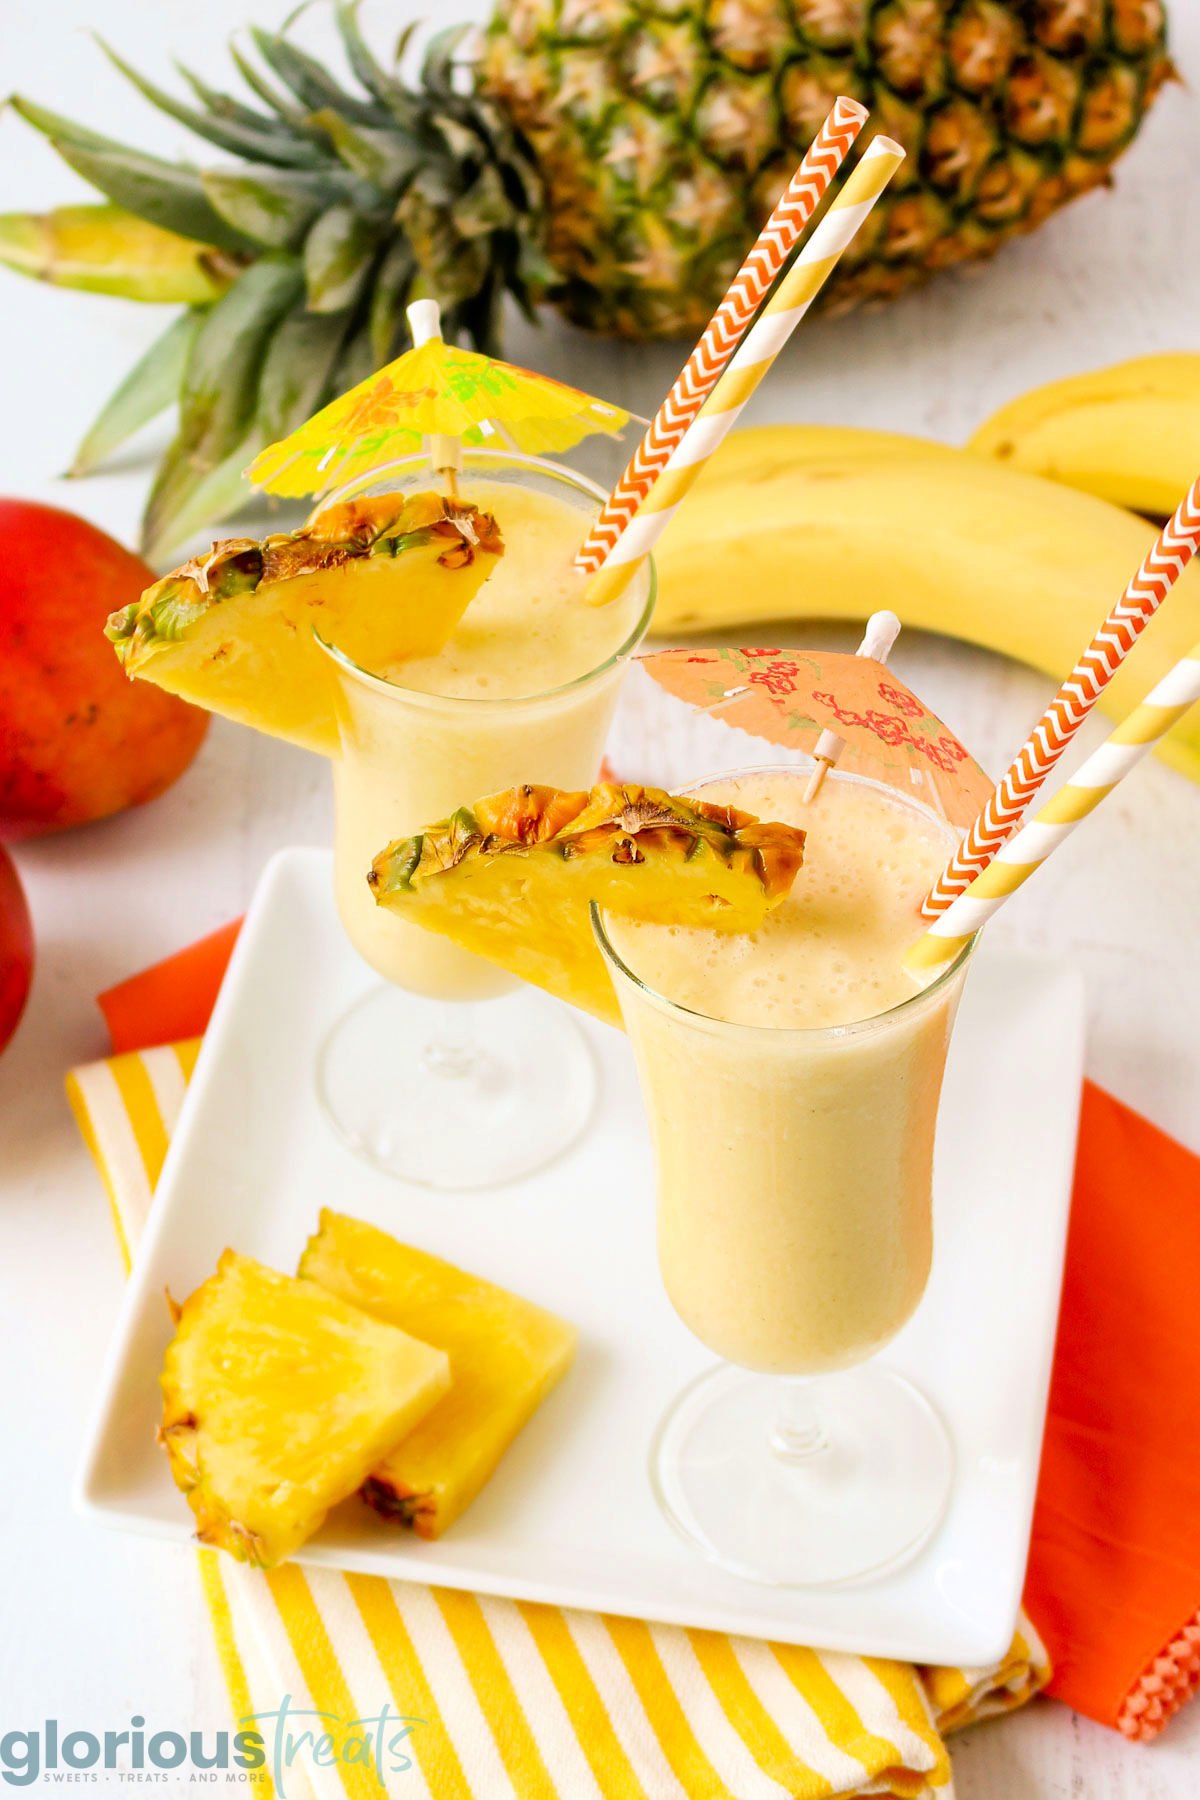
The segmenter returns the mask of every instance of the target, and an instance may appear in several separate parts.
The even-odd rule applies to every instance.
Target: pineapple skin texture
[[[396,1326],[449,1353],[453,1379],[452,1389],[376,1469],[363,1486],[363,1498],[381,1514],[411,1526],[421,1538],[436,1540],[461,1516],[494,1472],[509,1445],[570,1366],[577,1344],[576,1328],[542,1308],[427,1253],[402,1244],[370,1225],[324,1209],[297,1272],[382,1322]]]
[[[1010,238],[1034,229],[1062,204],[1104,182],[1172,67],[1167,57],[1165,0],[867,0],[505,0],[492,17],[481,72],[482,89],[518,124],[534,150],[548,195],[545,251],[557,277],[548,294],[573,321],[592,331],[634,339],[696,335],[703,327],[838,94],[853,96],[871,109],[871,126],[901,141],[908,161],[836,269],[822,303],[834,312],[890,299],[941,269],[991,255]]]
[[[286,1559],[319,1529],[332,1506],[356,1492],[373,1466],[448,1392],[451,1376],[446,1354],[362,1313],[342,1299],[226,1250],[214,1274],[183,1303],[162,1370],[163,1414],[159,1433],[175,1481],[195,1515],[197,1540],[266,1569]]]

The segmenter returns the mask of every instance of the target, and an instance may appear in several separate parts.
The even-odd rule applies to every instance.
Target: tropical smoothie
[[[922,1296],[931,1263],[931,1175],[938,1098],[963,967],[921,993],[901,966],[904,949],[920,935],[919,901],[944,864],[952,839],[939,820],[872,783],[834,774],[807,807],[804,775],[768,770],[706,785],[700,797],[807,828],[805,863],[788,898],[753,935],[738,936],[605,919],[608,942],[636,981],[615,973],[623,1014],[637,1057],[658,1167],[658,1247],[665,1288],[685,1324],[720,1356],[744,1367],[777,1374],[807,1374],[847,1367],[868,1358],[906,1322]]]
[[[342,756],[335,760],[335,881],[340,914],[352,942],[382,976],[407,989],[439,998],[483,999],[516,985],[502,970],[377,908],[365,878],[373,859],[387,843],[453,811],[464,799],[526,782],[585,788],[595,779],[622,672],[615,654],[635,642],[650,588],[645,575],[609,607],[588,606],[572,559],[599,504],[593,489],[574,479],[517,464],[509,480],[491,471],[474,474],[469,461],[459,486],[462,496],[497,517],[506,550],[443,651],[367,676],[335,657]]]

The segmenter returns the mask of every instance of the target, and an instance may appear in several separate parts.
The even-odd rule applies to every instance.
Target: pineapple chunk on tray
[[[575,1328],[541,1307],[430,1254],[402,1244],[368,1224],[325,1210],[300,1262],[299,1272],[384,1323],[398,1326],[450,1355],[452,1388],[374,1470],[362,1488],[363,1498],[382,1515],[411,1524],[422,1538],[438,1538],[471,1502],[492,1474],[507,1447],[571,1364],[577,1339]]]
[[[381,1515],[431,1539],[440,1536],[479,1493],[515,1436],[568,1368],[575,1350],[576,1330],[546,1310],[357,1220],[325,1210],[302,1256],[298,1277],[290,1277],[227,1249],[210,1277],[175,1311],[176,1329],[162,1371],[163,1411],[159,1433],[174,1479],[196,1517],[198,1538],[256,1566],[271,1567],[291,1555],[320,1528],[331,1508],[358,1492]]]
[[[164,1408],[160,1434],[175,1480],[196,1516],[198,1539],[265,1568],[285,1559],[321,1526],[330,1508],[356,1491],[374,1466],[450,1388],[449,1357],[393,1326],[380,1323],[333,1294],[226,1250],[213,1274],[181,1306],[162,1372]]]

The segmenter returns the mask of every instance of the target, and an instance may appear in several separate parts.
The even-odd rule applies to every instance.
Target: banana
[[[1169,516],[1200,471],[1200,354],[1182,352],[1147,356],[1041,386],[1009,402],[978,429],[967,446],[974,453],[991,457],[1013,469],[1050,478],[1131,509],[1161,517]]]
[[[1061,680],[1138,567],[1156,533],[1146,521],[1104,501],[930,441],[866,430],[782,425],[733,432],[702,474],[656,549],[660,591],[653,632],[673,637],[796,619],[863,619],[882,606],[893,609],[912,627],[941,632],[1013,657]],[[1122,717],[1200,636],[1200,568],[1188,569],[1104,694],[1102,704],[1112,717]],[[1198,707],[1168,735],[1158,754],[1195,780],[1200,780],[1200,712]]]

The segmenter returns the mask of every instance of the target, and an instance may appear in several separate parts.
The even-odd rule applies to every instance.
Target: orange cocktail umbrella
[[[758,762],[774,760],[765,747],[779,746],[799,758],[811,759],[827,733],[842,741],[838,769],[885,783],[930,808],[954,827],[966,828],[976,816],[993,783],[949,729],[887,666],[869,656],[772,648],[682,648],[640,657],[638,667],[663,690],[725,727],[734,728],[759,741]]]

